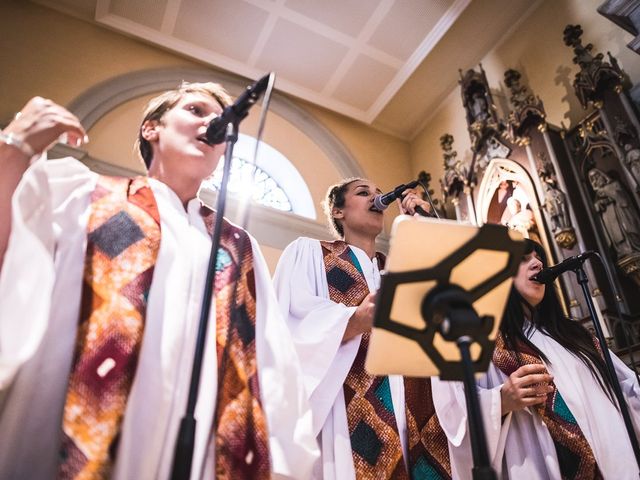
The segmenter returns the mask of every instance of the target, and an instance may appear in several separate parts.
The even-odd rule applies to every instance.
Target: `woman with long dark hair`
[[[624,423],[613,394],[612,384],[597,340],[578,322],[568,319],[564,314],[554,288],[534,281],[532,277],[547,265],[543,247],[527,239],[527,248],[512,287],[497,340],[492,364],[485,379],[481,382],[485,388],[500,388],[502,418],[499,447],[495,453],[494,465],[502,471],[502,478],[528,479],[601,478],[611,479],[638,478],[638,469]],[[640,390],[632,371],[612,353],[615,371],[629,405],[636,428],[640,432]]]

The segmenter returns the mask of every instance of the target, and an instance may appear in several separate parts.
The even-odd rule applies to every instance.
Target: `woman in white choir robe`
[[[202,180],[213,172],[225,147],[204,142],[207,126],[232,100],[217,83],[184,84],[150,101],[139,133],[140,151],[151,176],[132,179],[101,177],[72,158],[30,163],[64,132],[75,146],[86,136],[78,120],[61,106],[36,96],[0,136],[0,162],[3,166],[0,188],[0,405],[0,478],[49,479],[59,476],[63,478],[169,479],[179,422],[185,411],[197,329],[211,243],[212,211],[204,208],[195,196]],[[297,358],[287,329],[281,317],[265,263],[255,239],[225,220],[197,405],[195,439],[191,478],[309,478],[318,452]],[[236,313],[230,328],[232,308]]]
[[[639,472],[628,435],[605,370],[605,364],[596,339],[580,324],[565,317],[554,289],[531,279],[546,263],[543,248],[535,242],[526,239],[527,249],[514,281],[501,326],[492,363],[486,376],[478,381],[481,396],[495,391],[501,394],[502,421],[489,427],[494,431],[491,455],[494,467],[503,479],[637,479]],[[640,431],[640,390],[634,374],[620,359],[611,354],[617,376],[628,404],[637,435]],[[458,406],[449,405],[452,417],[465,405],[461,402]],[[448,427],[452,430],[455,423],[452,419]],[[454,450],[452,462],[458,463]],[[495,443],[495,431],[500,435]]]
[[[374,207],[372,198],[381,191],[370,181],[352,177],[330,188],[325,203],[326,214],[340,241],[324,242],[308,238],[299,238],[284,250],[273,279],[284,316],[293,335],[302,366],[305,384],[310,395],[314,428],[321,445],[322,464],[313,477],[328,480],[406,478],[451,478],[445,434],[438,426],[431,400],[431,382],[427,379],[404,379],[400,376],[374,377],[364,372],[363,363],[373,319],[375,290],[379,287],[384,256],[375,250],[375,240],[383,227],[383,213]],[[429,205],[412,192],[408,192],[402,202],[403,210],[412,214],[416,205],[428,211]],[[424,408],[420,413],[415,410],[416,404]]]

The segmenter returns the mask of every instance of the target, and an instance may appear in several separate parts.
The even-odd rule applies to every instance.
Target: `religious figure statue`
[[[565,194],[558,188],[557,183],[552,177],[548,176],[542,178],[543,182],[543,188],[545,193],[544,200],[544,208],[548,213],[551,223],[552,232],[555,233],[560,230],[571,228],[570,219]]]
[[[509,219],[506,222],[506,226],[521,233],[524,238],[530,238],[529,231],[533,226],[534,224],[533,214],[531,210],[527,209],[523,209],[520,201],[514,197],[509,197],[507,200],[507,207],[511,215]]]
[[[636,190],[640,192],[640,148],[634,146],[630,143],[625,143],[623,147],[625,151],[623,162],[626,168],[634,179],[636,183]]]
[[[454,139],[450,134],[445,134],[440,137],[440,144],[443,150],[444,168],[443,190],[445,191],[446,196],[457,196],[456,189],[461,189],[467,180],[468,170],[464,163],[457,157],[457,152],[453,150],[452,146]]]
[[[520,84],[521,73],[513,69],[509,69],[504,74],[504,81],[506,86],[510,89],[511,93],[510,102],[516,110],[520,110],[530,104],[536,103],[533,95],[529,92],[527,87]]]
[[[620,258],[640,251],[640,219],[637,211],[630,198],[623,188],[619,181],[612,179],[599,169],[595,168],[588,172],[589,181],[595,194],[594,207],[599,214],[610,243]]]
[[[501,180],[492,197],[489,206],[487,214],[487,223],[497,224],[501,223],[506,224],[506,218],[503,222],[503,215],[507,209],[507,201],[513,194],[514,189],[513,182],[505,180]],[[509,217],[512,214],[508,214]]]
[[[479,90],[475,90],[472,95],[470,104],[470,108],[474,121],[478,121],[482,122],[487,120],[489,116],[488,106],[487,101],[483,92]]]

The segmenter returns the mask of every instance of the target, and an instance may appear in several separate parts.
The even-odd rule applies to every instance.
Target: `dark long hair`
[[[536,353],[540,358],[549,363],[546,355],[529,340],[527,335],[529,332],[524,325],[525,311],[527,308],[532,325],[546,335],[553,339],[583,362],[590,370],[607,396],[613,400],[612,383],[607,372],[603,357],[595,347],[593,337],[581,324],[566,317],[563,311],[555,289],[552,285],[547,285],[542,301],[535,307],[530,306],[513,285],[512,286],[500,328],[507,349],[515,351],[520,364],[518,344],[524,344]],[[542,246],[537,243],[527,239],[525,255],[535,252],[542,262],[543,268],[547,266],[546,256]]]

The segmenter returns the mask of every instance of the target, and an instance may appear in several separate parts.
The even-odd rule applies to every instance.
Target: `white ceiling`
[[[527,0],[462,0],[35,0],[36,2],[97,23],[251,79],[256,79],[271,70],[277,73],[276,89],[406,138],[413,136],[424,119],[454,86],[458,68],[469,68],[482,57],[502,34],[530,9],[533,1]],[[457,23],[478,15],[470,11],[481,9],[483,15],[491,19],[490,25],[475,25],[465,51],[438,52],[442,39]],[[430,56],[441,58],[438,81],[418,88],[430,91],[418,98],[406,94],[424,70]]]

